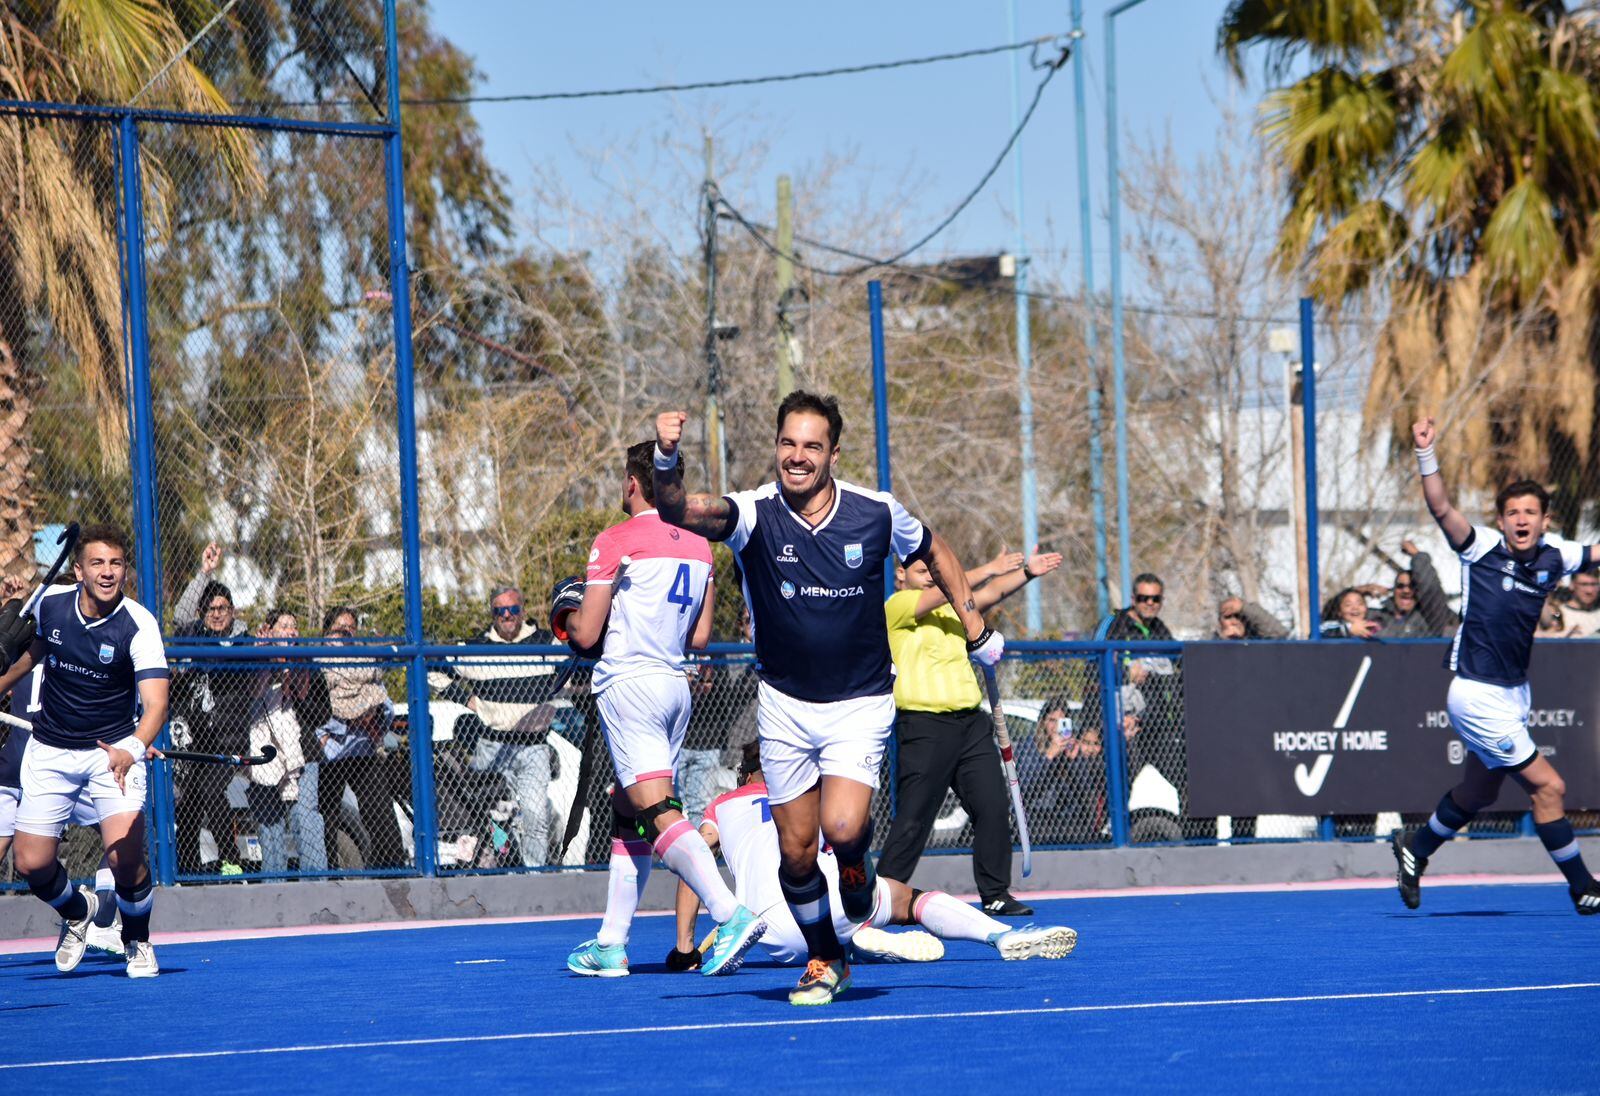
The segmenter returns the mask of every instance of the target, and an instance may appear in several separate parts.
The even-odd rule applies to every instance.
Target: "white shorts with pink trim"
[[[672,778],[689,721],[691,701],[687,679],[680,674],[648,674],[611,681],[595,697],[619,786],[626,788],[650,778]]]
[[[883,757],[895,723],[896,710],[892,693],[830,702],[810,702],[791,697],[762,681],[758,690],[757,724],[763,772],[773,806],[790,802],[806,792],[824,775],[848,778],[876,789]]]

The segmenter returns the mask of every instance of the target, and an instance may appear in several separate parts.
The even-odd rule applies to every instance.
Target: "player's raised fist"
[[[684,424],[688,417],[685,411],[668,411],[658,415],[656,421],[656,439],[657,445],[663,455],[670,456],[675,453],[682,436]]]
[[[1415,422],[1412,428],[1415,448],[1424,449],[1432,446],[1437,436],[1435,421],[1431,416],[1426,416]]]

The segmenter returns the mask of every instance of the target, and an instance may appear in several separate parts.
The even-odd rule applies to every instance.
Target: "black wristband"
[[[1025,581],[1031,581],[1040,577],[1029,570],[1026,562],[1024,562],[1021,569],[1025,577]]]
[[[973,653],[987,643],[993,634],[993,630],[986,626],[977,638],[972,640],[967,641],[966,647],[969,654]]]

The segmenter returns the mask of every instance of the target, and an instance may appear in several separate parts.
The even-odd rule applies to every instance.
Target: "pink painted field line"
[[[601,917],[599,912],[592,913],[334,924],[156,933],[152,942],[161,945],[400,931],[476,925],[519,924],[589,920]],[[1191,896],[1204,894],[1279,893],[1352,890],[1381,890],[1395,886],[1388,878],[1352,878],[1335,880],[1250,884],[1212,884],[1021,892],[1021,897],[1032,900]],[[1474,874],[1429,876],[1428,887],[1524,884],[1549,884],[1563,881],[1561,874],[1553,873],[1529,875]],[[0,941],[0,955],[23,954],[54,951],[54,937]],[[672,910],[639,911],[638,916],[669,916]],[[976,894],[958,896],[967,901],[976,901]]]

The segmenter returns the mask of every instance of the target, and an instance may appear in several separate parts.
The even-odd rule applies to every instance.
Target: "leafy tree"
[[[1286,182],[1288,206],[1278,233],[1278,259],[1285,272],[1304,267],[1313,294],[1333,306],[1369,289],[1388,295],[1391,308],[1368,395],[1368,420],[1402,425],[1421,406],[1443,413],[1472,481],[1484,487],[1515,471],[1558,479],[1558,518],[1571,528],[1583,502],[1600,494],[1600,438],[1592,428],[1600,353],[1596,327],[1597,249],[1600,245],[1600,30],[1591,18],[1548,0],[1233,0],[1220,23],[1219,48],[1240,75],[1246,50],[1257,49],[1273,88],[1266,99],[1263,133]]]

